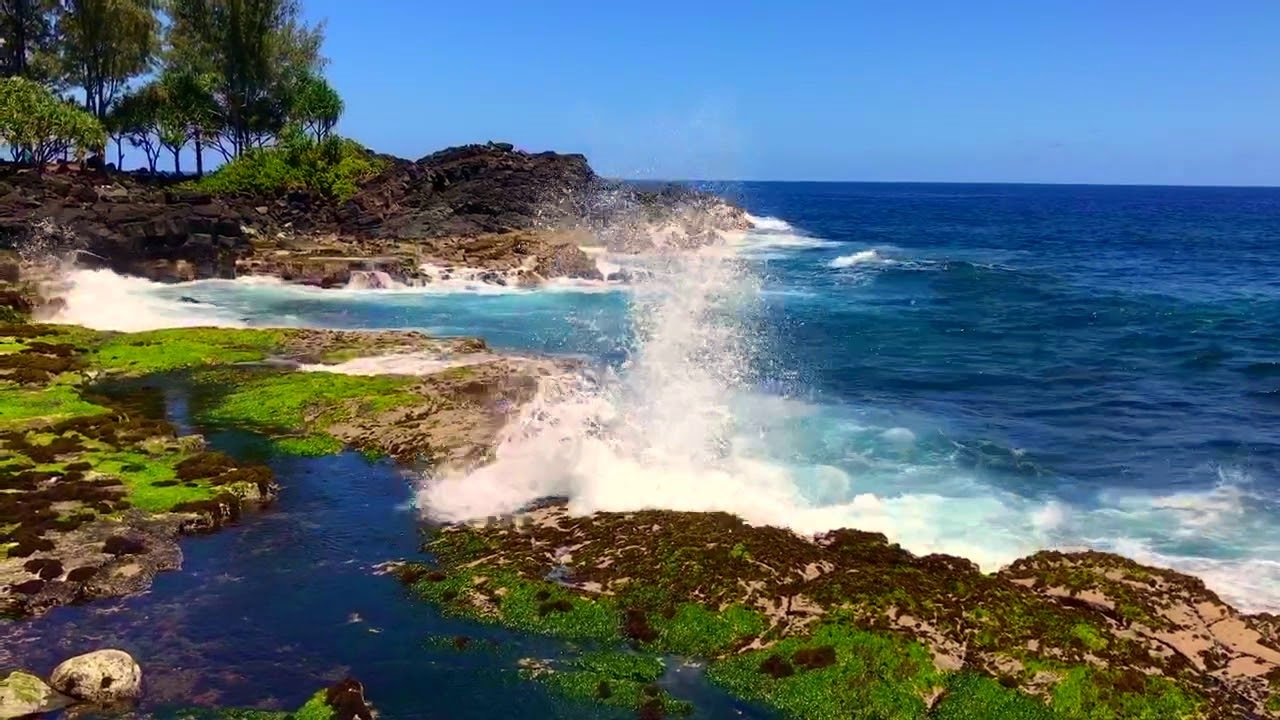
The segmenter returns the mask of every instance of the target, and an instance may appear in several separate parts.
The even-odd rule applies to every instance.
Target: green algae
[[[108,409],[84,399],[74,387],[59,384],[40,389],[26,389],[12,383],[0,381],[0,428],[4,428],[50,422],[75,417],[108,413]]]
[[[1025,693],[1004,686],[992,678],[971,673],[959,673],[947,678],[945,693],[928,717],[932,720],[1054,720],[1060,717],[1040,700]]]
[[[176,328],[111,336],[100,344],[89,356],[90,363],[103,370],[136,374],[148,374],[202,366],[261,361],[272,353],[281,351],[289,334],[288,330],[270,329]]]
[[[556,693],[566,697],[597,702],[605,705],[635,710],[646,707],[658,708],[665,714],[687,714],[693,710],[689,703],[675,699],[657,684],[665,669],[664,661],[653,656],[621,651],[589,653],[558,664],[554,669],[532,669],[523,671],[524,677],[540,682]]]
[[[165,455],[157,457],[135,451],[123,451],[105,454],[89,454],[86,458],[95,471],[119,478],[126,489],[125,500],[134,507],[153,512],[166,512],[181,504],[210,499],[215,495],[215,491],[206,485],[165,484],[176,481],[175,467],[184,457],[178,454]]]
[[[1199,717],[1199,702],[1164,678],[1144,675],[1135,671],[1106,669],[1083,666],[1070,669],[1052,691],[1051,707],[1059,718],[1066,720],[1180,720]]]
[[[309,457],[319,457],[338,453],[344,449],[344,444],[332,436],[320,434],[313,434],[299,437],[289,436],[275,438],[272,442],[274,448],[282,454]]]
[[[334,715],[334,710],[326,701],[326,691],[319,691],[314,695],[300,708],[291,715],[294,720],[330,720]]]
[[[660,615],[648,618],[659,636],[653,644],[664,652],[688,656],[712,656],[728,650],[747,638],[759,635],[769,627],[763,613],[738,605],[732,605],[717,612],[693,602],[680,605],[670,618]]]
[[[285,372],[261,369],[227,370],[200,371],[193,377],[199,384],[219,386],[220,394],[198,412],[198,419],[214,424],[228,425],[275,434],[293,435],[299,431],[321,432],[329,426],[357,415],[375,414],[419,400],[419,396],[405,391],[413,382],[412,378],[377,376],[356,376],[319,372]]]
[[[768,648],[731,656],[715,662],[709,669],[709,677],[737,696],[760,701],[794,718],[858,718],[894,720],[927,717],[928,707],[923,698],[945,685],[945,677],[934,666],[930,653],[920,644],[881,633],[858,630],[845,623],[826,622],[805,638],[787,638]],[[834,654],[829,665],[814,667],[806,658],[829,654],[832,650]]]

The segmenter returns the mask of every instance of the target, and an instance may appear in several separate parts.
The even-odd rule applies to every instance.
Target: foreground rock
[[[56,691],[38,677],[22,671],[14,671],[0,681],[0,719],[16,718],[50,712],[54,712],[72,704],[74,700]]]
[[[104,649],[71,658],[57,666],[50,677],[50,685],[66,695],[80,700],[100,705],[112,705],[134,701],[142,695],[142,671],[134,659],[124,651],[113,649]]]
[[[645,652],[709,658],[709,677],[735,694],[766,703],[793,717],[834,717],[854,706],[880,718],[1270,718],[1280,706],[1280,640],[1270,619],[1246,616],[1227,605],[1194,578],[1101,553],[1038,553],[990,576],[965,559],[941,555],[917,557],[875,534],[843,529],[807,539],[783,529],[750,526],[729,515],[652,511],[571,517],[561,505],[550,505],[505,522],[444,528],[426,548],[439,559],[436,567],[404,566],[399,573],[420,595],[456,613],[564,637],[628,640]]]

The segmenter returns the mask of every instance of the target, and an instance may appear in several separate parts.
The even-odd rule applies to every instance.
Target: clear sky
[[[379,150],[413,158],[450,144],[503,139],[525,149],[584,152],[598,171],[610,176],[718,179],[989,181],[1280,185],[1280,0],[852,0],[728,1],[720,0],[303,0],[308,16],[327,19],[328,76],[348,104],[339,130]]]

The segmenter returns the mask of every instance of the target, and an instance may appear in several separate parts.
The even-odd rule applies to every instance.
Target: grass
[[[103,342],[89,357],[92,364],[104,370],[140,374],[163,372],[200,366],[258,361],[281,349],[289,331],[273,329],[176,328],[112,336]]]
[[[87,415],[94,415],[110,412],[107,408],[89,402],[83,399],[75,388],[68,385],[55,384],[43,389],[26,389],[12,383],[0,381],[0,428],[14,427]]]
[[[926,717],[927,709],[922,697],[945,684],[945,677],[934,667],[930,653],[921,645],[885,634],[860,630],[839,622],[828,622],[817,628],[810,638],[787,638],[770,648],[732,656],[714,663],[709,670],[710,678],[737,696],[764,702],[790,717],[807,719],[854,718],[869,720],[904,720]],[[807,670],[796,654],[802,651],[813,652],[823,648],[834,649],[834,663]]]

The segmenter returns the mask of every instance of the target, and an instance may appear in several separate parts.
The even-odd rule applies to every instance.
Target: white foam
[[[386,271],[353,271],[345,287],[350,290],[383,290],[404,289],[407,285],[394,279]]]
[[[891,264],[893,261],[880,255],[878,251],[874,249],[869,249],[838,257],[829,262],[829,267],[837,269],[842,269],[866,265],[884,265]]]
[[[225,308],[203,303],[190,303],[158,296],[154,290],[165,286],[139,278],[122,276],[107,270],[82,270],[71,271],[45,289],[51,296],[61,298],[65,304],[48,322],[82,325],[94,329],[132,332],[162,328],[207,326],[238,327],[246,323]]]
[[[956,464],[950,451],[924,448],[911,429],[869,422],[847,407],[808,404],[755,393],[751,369],[761,341],[752,330],[760,282],[737,254],[715,247],[667,258],[660,272],[634,290],[631,317],[637,344],[620,371],[592,378],[546,380],[535,399],[502,431],[492,464],[477,468],[446,468],[423,478],[417,502],[426,515],[449,522],[511,513],[542,497],[564,496],[573,514],[646,509],[731,512],[752,523],[785,526],[805,534],[843,527],[882,532],[915,553],[943,552],[968,557],[989,572],[1039,549],[1091,547],[1116,550],[1149,562],[1200,573],[1213,588],[1245,610],[1280,610],[1280,531],[1230,477],[1213,491],[1162,496],[1113,493],[1099,497],[1096,505],[1013,493]]]
[[[339,363],[327,364],[302,364],[296,369],[306,372],[324,372],[360,376],[387,375],[425,376],[456,368],[497,360],[498,356],[486,353],[451,355],[429,352],[412,352],[410,353],[394,353],[353,359]]]
[[[755,216],[747,213],[746,217],[753,227],[755,229],[763,231],[780,232],[784,233],[792,230],[793,226],[786,221],[779,218],[768,216]]]

